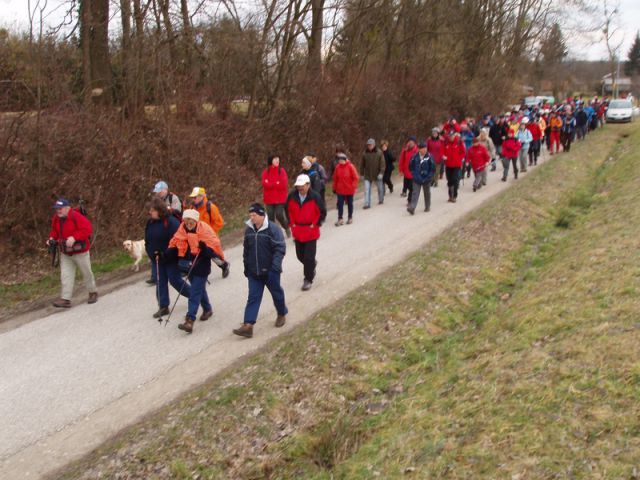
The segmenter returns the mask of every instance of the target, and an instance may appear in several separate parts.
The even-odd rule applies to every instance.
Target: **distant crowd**
[[[354,198],[361,180],[364,185],[363,209],[372,208],[372,190],[375,183],[378,205],[384,204],[385,196],[394,192],[393,175],[397,161],[388,141],[369,138],[361,154],[353,158],[342,148],[338,148],[326,169],[314,154],[305,155],[296,174],[293,189],[289,188],[289,176],[278,155],[269,156],[261,176],[264,204],[256,203],[249,206],[243,245],[243,267],[249,291],[242,324],[232,332],[243,337],[252,337],[265,287],[270,291],[277,313],[275,327],[283,327],[288,311],[281,282],[282,264],[286,251],[286,238],[292,237],[297,258],[302,265],[304,277],[301,289],[306,291],[312,288],[317,269],[316,248],[327,213],[325,205],[327,187],[334,192],[337,210],[336,227],[354,224]],[[429,137],[408,136],[398,156],[398,169],[403,181],[400,195],[407,198],[406,211],[414,216],[422,195],[425,213],[431,211],[431,190],[446,178],[449,202],[454,203],[458,200],[460,182],[474,174],[473,193],[487,184],[487,171],[496,171],[500,162],[503,182],[507,182],[511,168],[515,181],[520,173],[536,166],[544,149],[550,155],[570,151],[573,141],[583,141],[590,132],[604,125],[608,101],[596,97],[588,102],[577,96],[558,104],[542,104],[521,108],[497,115],[486,114],[477,121],[473,118],[458,119],[454,117],[432,129]],[[167,325],[180,295],[188,299],[187,313],[178,328],[192,334],[199,309],[201,322],[213,317],[213,307],[207,291],[212,264],[221,269],[223,279],[230,275],[230,264],[225,258],[219,234],[225,222],[218,206],[210,200],[204,187],[195,186],[184,203],[172,190],[164,179],[154,185],[143,241],[129,242],[125,246],[133,256],[147,255],[151,262],[151,275],[147,282],[154,286],[158,309],[152,316]],[[72,206],[68,200],[61,198],[54,205],[55,212],[47,245],[60,264],[62,289],[60,297],[52,304],[59,308],[70,308],[74,287],[76,269],[80,269],[89,295],[89,303],[97,303],[98,295],[90,261],[92,226],[85,212]],[[179,293],[175,302],[170,306],[169,284]]]

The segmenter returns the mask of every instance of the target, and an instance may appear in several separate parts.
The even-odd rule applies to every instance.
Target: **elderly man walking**
[[[410,168],[413,178],[413,192],[409,207],[407,207],[407,211],[413,216],[419,200],[421,190],[424,190],[424,203],[425,205],[424,212],[430,212],[431,196],[430,189],[433,178],[436,172],[436,165],[434,159],[428,152],[428,148],[426,142],[421,142],[418,146],[418,152],[410,159]]]
[[[243,252],[244,268],[244,273],[248,280],[249,293],[244,315],[243,324],[237,329],[232,330],[234,334],[248,338],[253,337],[253,328],[256,323],[265,287],[270,291],[277,313],[275,324],[278,328],[284,326],[288,310],[285,303],[285,294],[280,282],[282,270],[282,264],[286,251],[286,243],[281,229],[267,217],[264,207],[260,204],[256,203],[249,207],[249,219],[246,223],[247,227],[245,231]]]
[[[95,280],[91,267],[90,255],[91,237],[93,232],[91,222],[80,212],[72,208],[68,200],[61,198],[55,202],[53,207],[55,211],[52,221],[49,239],[47,243],[50,248],[57,248],[60,252],[61,284],[61,297],[53,302],[53,306],[59,308],[70,308],[75,283],[76,269],[81,271],[88,293],[88,304],[97,303],[98,295]]]
[[[384,189],[383,176],[385,168],[385,161],[383,152],[376,147],[376,141],[371,137],[367,142],[366,149],[362,155],[360,165],[358,169],[364,179],[365,192],[364,193],[364,209],[370,208],[371,204],[371,195],[372,183],[376,182],[378,193],[378,203],[383,205],[385,192]]]
[[[311,189],[310,179],[306,174],[302,174],[297,177],[294,190],[289,194],[286,204],[286,210],[289,223],[295,243],[297,259],[304,265],[304,278],[302,291],[310,290],[316,274],[316,253],[317,241],[320,236],[320,228],[326,217],[326,210],[324,202],[318,193]]]

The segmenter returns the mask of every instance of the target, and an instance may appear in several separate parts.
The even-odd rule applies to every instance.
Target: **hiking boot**
[[[193,328],[194,320],[192,320],[187,317],[186,316],[184,323],[178,325],[178,328],[190,334],[193,332]]]
[[[390,185],[389,188],[389,193],[392,194],[394,190],[394,189],[393,185]]]
[[[230,264],[229,262],[225,262],[222,273],[222,278],[226,278],[229,276],[230,272]]]
[[[506,177],[502,177],[501,180],[502,182],[506,182],[507,180],[507,178]]]
[[[150,278],[145,281],[145,283],[149,285],[154,285],[156,284],[156,280],[154,278]]]
[[[363,209],[369,209],[370,207],[370,205],[364,205]]]
[[[59,308],[70,308],[71,304],[70,300],[68,300],[60,298],[60,299],[55,300],[52,304],[54,307]]]
[[[407,212],[411,214],[412,215],[414,215],[415,211],[413,208],[409,207],[407,208]]]
[[[233,333],[239,336],[241,336],[247,338],[252,338],[253,334],[253,325],[251,324],[243,323],[240,328],[234,329],[233,328]]]
[[[98,293],[96,292],[90,292],[88,298],[88,304],[94,304],[97,302],[98,298]]]
[[[473,192],[476,192],[477,191],[477,187],[475,186],[473,186]]]
[[[430,207],[425,207],[424,212],[430,212]]]
[[[164,316],[169,314],[170,312],[169,308],[167,307],[163,307],[153,314],[153,318],[159,319]]]
[[[336,221],[335,226],[338,227],[344,225],[344,220],[342,219],[338,219],[340,220]]]
[[[352,218],[348,218],[347,222],[345,222],[349,225],[351,225],[353,223],[353,219]]]
[[[279,328],[285,325],[286,320],[286,316],[282,315],[278,315],[275,323],[275,327]]]
[[[209,310],[207,311],[203,311],[199,319],[201,321],[205,321],[212,317],[213,313],[213,310]]]
[[[312,286],[312,282],[306,279],[305,279],[301,288],[302,291],[306,291],[310,290]]]

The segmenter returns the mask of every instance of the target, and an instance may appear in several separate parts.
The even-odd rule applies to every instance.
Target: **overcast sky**
[[[640,27],[640,0],[620,0],[620,14],[619,18],[620,38],[625,37],[621,50],[621,59],[626,59],[628,51],[637,31]],[[600,35],[592,35],[589,39],[587,36],[572,33],[566,38],[571,57],[592,60],[604,59],[607,55],[605,46]],[[0,0],[0,26],[14,30],[22,30],[27,28],[28,22],[28,0]],[[66,0],[48,0],[48,16],[45,22],[54,25],[60,23],[64,15],[64,8],[61,8]],[[32,6],[38,0],[31,0]],[[40,0],[43,4],[45,0]]]

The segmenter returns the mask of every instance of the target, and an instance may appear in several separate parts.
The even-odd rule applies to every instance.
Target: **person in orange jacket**
[[[208,224],[217,236],[224,225],[224,220],[217,206],[207,198],[206,190],[202,187],[194,187],[189,197],[191,198],[192,208],[198,212],[199,216],[199,221]],[[230,271],[230,263],[219,258],[214,258],[213,261],[222,271],[222,278],[228,278]]]
[[[554,145],[556,146],[555,151],[557,154],[560,150],[560,135],[563,124],[562,119],[558,117],[556,113],[552,111],[549,122],[550,132],[550,155],[554,155]]]

